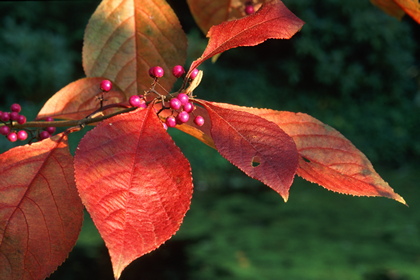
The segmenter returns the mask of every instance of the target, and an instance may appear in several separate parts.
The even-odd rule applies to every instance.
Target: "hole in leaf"
[[[308,159],[302,156],[302,159],[306,162],[310,163],[311,161]]]
[[[260,157],[258,156],[254,156],[252,159],[251,165],[253,166],[251,167],[256,167],[260,165],[261,161]]]

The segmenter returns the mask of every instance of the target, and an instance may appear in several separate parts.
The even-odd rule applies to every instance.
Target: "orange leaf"
[[[118,279],[125,267],[135,259],[157,248],[177,231],[185,214],[189,207],[192,194],[192,179],[189,163],[164,129],[152,106],[147,109],[139,109],[129,113],[118,115],[100,123],[92,130],[87,133],[80,143],[75,155],[75,174],[77,186],[82,200],[106,244],[110,254],[115,278]]]
[[[164,68],[166,73],[170,73],[170,69],[177,64],[183,64],[186,58],[187,40],[176,15],[167,3],[163,0],[146,1],[124,0],[103,0],[90,19],[85,32],[83,51],[83,66],[87,77],[105,77],[113,81],[129,96],[140,93],[144,90],[148,89],[153,80],[148,74],[149,67],[158,65]],[[169,91],[176,78],[171,75],[167,75],[158,82]]]
[[[190,10],[197,24],[205,35],[208,31],[213,25],[216,25],[228,20],[237,19],[245,16],[245,4],[250,0],[217,0],[219,1],[211,0],[187,0]],[[256,11],[262,4],[271,0],[255,0],[253,3]]]
[[[46,102],[41,110],[38,114],[37,119],[42,119],[46,117],[50,117],[75,120],[84,118],[85,117],[97,109],[99,109],[100,103],[98,98],[102,96],[102,92],[100,89],[100,82],[105,78],[83,78],[71,83],[56,93]],[[103,94],[104,100],[103,105],[118,103],[126,101],[124,93],[114,84],[112,90]]]
[[[67,136],[62,133],[51,138],[29,145],[16,147],[0,155],[0,271],[1,279],[44,279],[54,271],[65,259],[75,244],[80,231],[83,217],[83,207],[74,184],[72,155],[68,151]]]
[[[289,189],[293,181],[298,162],[298,156],[295,143],[288,135],[275,124],[255,115],[241,111],[234,110],[237,106],[226,104],[202,101],[198,101],[207,109],[211,122],[211,135],[218,152],[236,166],[252,178],[259,180],[276,191],[287,201],[289,193]]]
[[[211,28],[207,35],[209,42],[201,57],[193,62],[190,68],[190,71],[212,56],[225,51],[229,49],[241,46],[255,46],[269,39],[289,39],[302,28],[304,22],[298,18],[279,0],[272,0],[262,6],[260,10],[254,14],[240,19],[224,22]]]
[[[392,0],[370,0],[371,3],[375,5],[381,9],[386,13],[391,16],[396,17],[394,18],[400,19],[404,16],[405,12]]]
[[[420,24],[420,4],[419,0],[394,0],[394,2],[398,4],[406,13],[418,23]]]
[[[242,107],[236,106],[234,109],[252,113],[264,118],[275,123],[283,129],[286,133],[292,137],[296,144],[300,156],[297,174],[308,181],[316,183],[324,187],[329,190],[345,194],[360,196],[381,196],[390,198],[402,203],[406,204],[405,200],[392,189],[377,173],[370,162],[363,153],[358,150],[352,143],[341,134],[333,128],[306,114],[271,110]]]

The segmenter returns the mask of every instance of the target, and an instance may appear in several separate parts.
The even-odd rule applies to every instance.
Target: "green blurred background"
[[[206,63],[200,67],[204,72],[204,79],[195,93],[204,99],[241,105],[307,113],[336,128],[368,156],[379,173],[410,204],[409,208],[384,198],[359,198],[333,193],[297,178],[291,189],[289,202],[285,203],[275,192],[244,175],[214,151],[198,141],[175,130],[169,130],[192,164],[195,187],[192,205],[179,232],[159,249],[137,260],[123,272],[122,279],[198,279],[383,280],[420,280],[420,219],[418,177],[420,146],[420,27],[407,17],[399,21],[384,14],[366,0],[345,1],[333,0],[313,1],[289,0],[284,3],[306,23],[302,30],[290,40],[271,40],[257,47],[233,49],[223,54],[216,64]],[[34,117],[48,97],[73,80],[83,77],[81,54],[84,26],[100,1],[51,1],[47,2],[0,2],[0,110],[6,110],[14,102],[20,102],[28,118]],[[49,279],[113,279],[108,253],[87,214],[79,240],[66,262]],[[171,0],[171,4],[178,14],[190,41],[190,61],[199,56],[207,41],[196,27],[184,0]],[[0,143],[0,153],[14,146],[3,139]],[[71,135],[72,150],[82,135]]]

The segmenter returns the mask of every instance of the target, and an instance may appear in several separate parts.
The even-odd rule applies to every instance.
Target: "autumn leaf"
[[[211,122],[211,136],[214,142],[216,148],[220,154],[252,178],[259,180],[276,191],[287,201],[289,193],[289,189],[293,181],[298,162],[298,156],[295,143],[278,125],[252,114],[240,111],[234,110],[234,106],[227,104],[208,102],[200,100],[199,102],[207,109]]]
[[[177,64],[183,65],[186,59],[187,39],[175,14],[168,4],[163,0],[146,1],[124,0],[103,0],[90,19],[85,32],[83,51],[83,66],[87,77],[105,77],[113,81],[125,92],[127,97],[141,92],[148,89],[153,80],[148,74],[149,67],[158,65],[164,68],[165,72],[170,73],[170,69]],[[170,90],[176,78],[169,75],[159,82],[166,90]]]
[[[123,102],[127,100],[123,92],[114,84],[110,92],[103,93],[100,88],[100,83],[105,78],[83,78],[69,84],[51,97],[44,105],[38,114],[37,119],[42,119],[46,117],[52,117],[62,119],[66,119],[75,120],[84,118],[100,107],[100,102],[99,98],[103,98],[103,105],[113,104]],[[106,109],[104,113],[110,113]]]
[[[254,14],[240,19],[224,22],[211,28],[207,35],[209,42],[201,57],[193,62],[190,68],[190,71],[198,66],[204,61],[219,53],[221,53],[227,50],[241,46],[255,46],[269,39],[289,39],[302,28],[304,22],[297,17],[279,0],[273,0],[263,5],[260,10]]]
[[[75,155],[75,174],[77,186],[82,200],[106,244],[110,253],[115,279],[119,278],[123,269],[135,259],[157,248],[177,231],[185,214],[189,207],[192,194],[192,177],[189,163],[164,129],[152,106],[147,109],[139,109],[129,113],[118,115],[100,123],[93,130],[89,131],[81,141]]]
[[[237,19],[245,16],[245,4],[250,0],[220,0],[216,1],[212,0],[187,0],[190,10],[197,24],[205,35],[208,31],[213,25],[216,25],[228,20]],[[256,10],[259,9],[262,3],[269,2],[265,0],[257,0],[252,2]]]
[[[311,182],[319,184],[329,190],[340,193],[359,196],[381,196],[390,198],[402,203],[406,204],[405,200],[399,195],[381,178],[365,155],[359,150],[347,139],[335,129],[306,114],[281,111],[234,106],[233,109],[255,114],[275,123],[287,133],[295,141],[299,155],[299,165],[296,173],[301,177]]]
[[[51,138],[29,145],[16,147],[0,155],[0,279],[43,279],[49,276],[64,261],[76,242],[80,231],[83,217],[83,207],[74,184],[73,171],[73,159],[68,149],[67,136],[62,133]]]
[[[418,23],[420,24],[420,2],[417,0],[370,0],[372,4],[373,4],[382,9],[386,13],[400,20],[404,15],[406,13]]]

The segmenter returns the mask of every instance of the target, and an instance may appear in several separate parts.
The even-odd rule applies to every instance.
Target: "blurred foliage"
[[[192,206],[179,233],[158,250],[141,258],[126,269],[122,279],[279,279],[304,280],[327,279],[356,280],[407,280],[419,278],[420,246],[418,239],[420,228],[418,213],[414,205],[408,209],[387,199],[355,198],[328,192],[299,179],[292,187],[290,201],[285,205],[276,193],[244,175],[212,149],[176,130],[168,130],[190,161],[193,169],[195,192]],[[420,28],[407,19],[400,22],[384,14],[366,0],[349,1],[329,0],[318,1],[284,0],[285,4],[306,23],[301,32],[289,40],[270,40],[258,47],[233,49],[221,55],[216,64],[207,62],[200,67],[204,72],[203,84],[194,92],[199,98],[248,106],[305,112],[338,129],[372,160],[373,164],[396,191],[412,205],[419,197],[415,162],[419,159],[420,103]],[[81,57],[83,30],[99,1],[61,1],[55,2],[0,2],[0,110],[6,110],[13,101],[23,103],[23,112],[31,119],[51,95],[70,82],[83,76]],[[112,279],[108,254],[91,220],[87,215],[81,235],[68,260],[50,279]],[[200,56],[207,42],[204,35],[198,31],[184,1],[170,0],[189,36],[189,62]],[[72,152],[84,133],[75,133],[70,139]],[[0,152],[12,146],[1,140]]]

